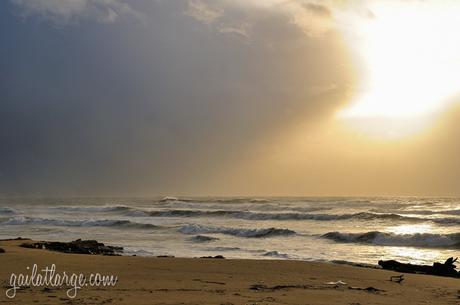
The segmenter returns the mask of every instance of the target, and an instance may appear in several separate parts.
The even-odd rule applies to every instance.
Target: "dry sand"
[[[154,304],[307,304],[405,304],[460,304],[460,280],[456,279],[423,275],[406,274],[402,285],[389,281],[390,276],[399,274],[388,271],[333,264],[278,260],[233,260],[209,259],[120,257],[67,254],[38,249],[28,249],[17,246],[24,241],[0,241],[0,246],[7,252],[0,255],[0,304],[127,304],[131,305]],[[118,276],[118,282],[115,287],[85,287],[79,291],[76,299],[69,299],[66,295],[67,288],[49,289],[42,287],[32,287],[19,290],[14,300],[7,298],[5,293],[8,288],[11,273],[31,274],[25,268],[37,264],[40,269],[53,264],[57,265],[57,273],[82,273],[87,275],[91,273],[112,274]],[[347,285],[330,285],[325,283],[342,280]],[[357,290],[371,286],[381,291]]]

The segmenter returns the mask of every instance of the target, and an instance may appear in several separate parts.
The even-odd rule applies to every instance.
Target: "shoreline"
[[[260,260],[275,261],[284,261],[305,262],[327,264],[340,265],[351,266],[361,268],[378,269],[382,269],[378,264],[374,264],[362,262],[355,262],[343,260],[309,260],[299,259],[276,257],[244,258],[226,257],[225,255],[219,254],[214,255],[197,257],[179,256],[164,254],[166,255],[143,255],[131,254],[127,252],[124,252],[123,246],[116,246],[106,245],[109,247],[119,248],[123,249],[122,251],[117,253],[118,256],[131,257],[154,258],[166,258],[189,259],[215,259],[238,260],[243,260],[256,261]],[[28,238],[17,237],[17,238],[0,239],[0,243],[5,242],[21,241],[27,243],[38,243],[42,242],[43,243],[56,242],[60,243],[63,241],[39,241]],[[49,250],[55,252],[59,252],[61,251]],[[79,254],[77,253],[72,253],[72,252],[68,254]]]
[[[1,285],[0,302],[8,304],[98,304],[227,304],[399,304],[403,299],[406,304],[458,304],[458,279],[416,274],[405,274],[405,280],[400,284],[390,281],[390,277],[401,274],[386,270],[326,263],[290,260],[220,259],[124,256],[107,256],[64,253],[39,249],[22,248],[18,246],[25,240],[0,241],[0,248],[4,249],[6,253],[0,253],[0,281]],[[7,298],[5,294],[12,273],[25,275],[34,263],[40,270],[55,263],[56,271],[88,275],[95,273],[117,276],[118,281],[114,287],[83,287],[73,300],[66,295],[67,287],[29,287],[17,290],[17,294],[14,299]]]

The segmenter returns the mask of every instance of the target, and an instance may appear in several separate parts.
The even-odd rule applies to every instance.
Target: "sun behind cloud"
[[[351,49],[363,66],[361,73],[361,85],[356,91],[356,97],[350,105],[340,111],[338,115],[360,129],[364,129],[376,136],[403,136],[413,134],[429,126],[433,122],[436,115],[443,112],[452,102],[452,98],[459,90],[460,68],[460,38],[453,30],[460,25],[456,13],[460,7],[460,3],[451,1],[410,3],[379,1],[370,6],[373,14],[367,18],[354,18],[345,32],[345,36]]]

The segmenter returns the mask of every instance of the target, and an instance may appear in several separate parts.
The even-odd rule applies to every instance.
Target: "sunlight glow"
[[[419,234],[427,233],[431,232],[433,229],[432,225],[428,224],[411,224],[409,225],[401,225],[389,228],[389,231],[396,234],[412,234],[421,233]]]
[[[403,128],[396,126],[397,134],[413,133],[427,126],[432,121],[430,117],[446,108],[451,101],[451,97],[459,91],[460,85],[460,37],[455,31],[460,25],[458,14],[460,3],[448,1],[411,3],[404,4],[398,1],[389,2],[379,1],[371,8],[375,16],[352,21],[351,32],[346,35],[350,47],[354,50],[358,60],[365,66],[361,76],[361,87],[357,90],[356,99],[351,105],[339,112],[339,117],[347,120],[377,118],[381,120],[386,119],[387,124],[393,124],[397,121],[410,122]],[[394,128],[390,126],[386,128],[380,128],[380,133]]]

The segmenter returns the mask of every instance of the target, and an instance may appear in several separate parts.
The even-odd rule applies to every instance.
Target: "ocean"
[[[393,259],[405,262],[430,264],[434,261],[442,261],[451,256],[458,256],[460,247],[460,199],[444,198],[393,197],[389,198],[318,197],[306,198],[182,198],[167,197],[163,198],[85,198],[63,199],[0,199],[0,239],[22,237],[38,240],[67,241],[78,239],[94,239],[111,245],[124,246],[126,255],[150,256],[169,255],[180,257],[196,257],[222,255],[228,258],[263,259],[284,259],[346,263],[359,263],[375,265],[382,259]]]

